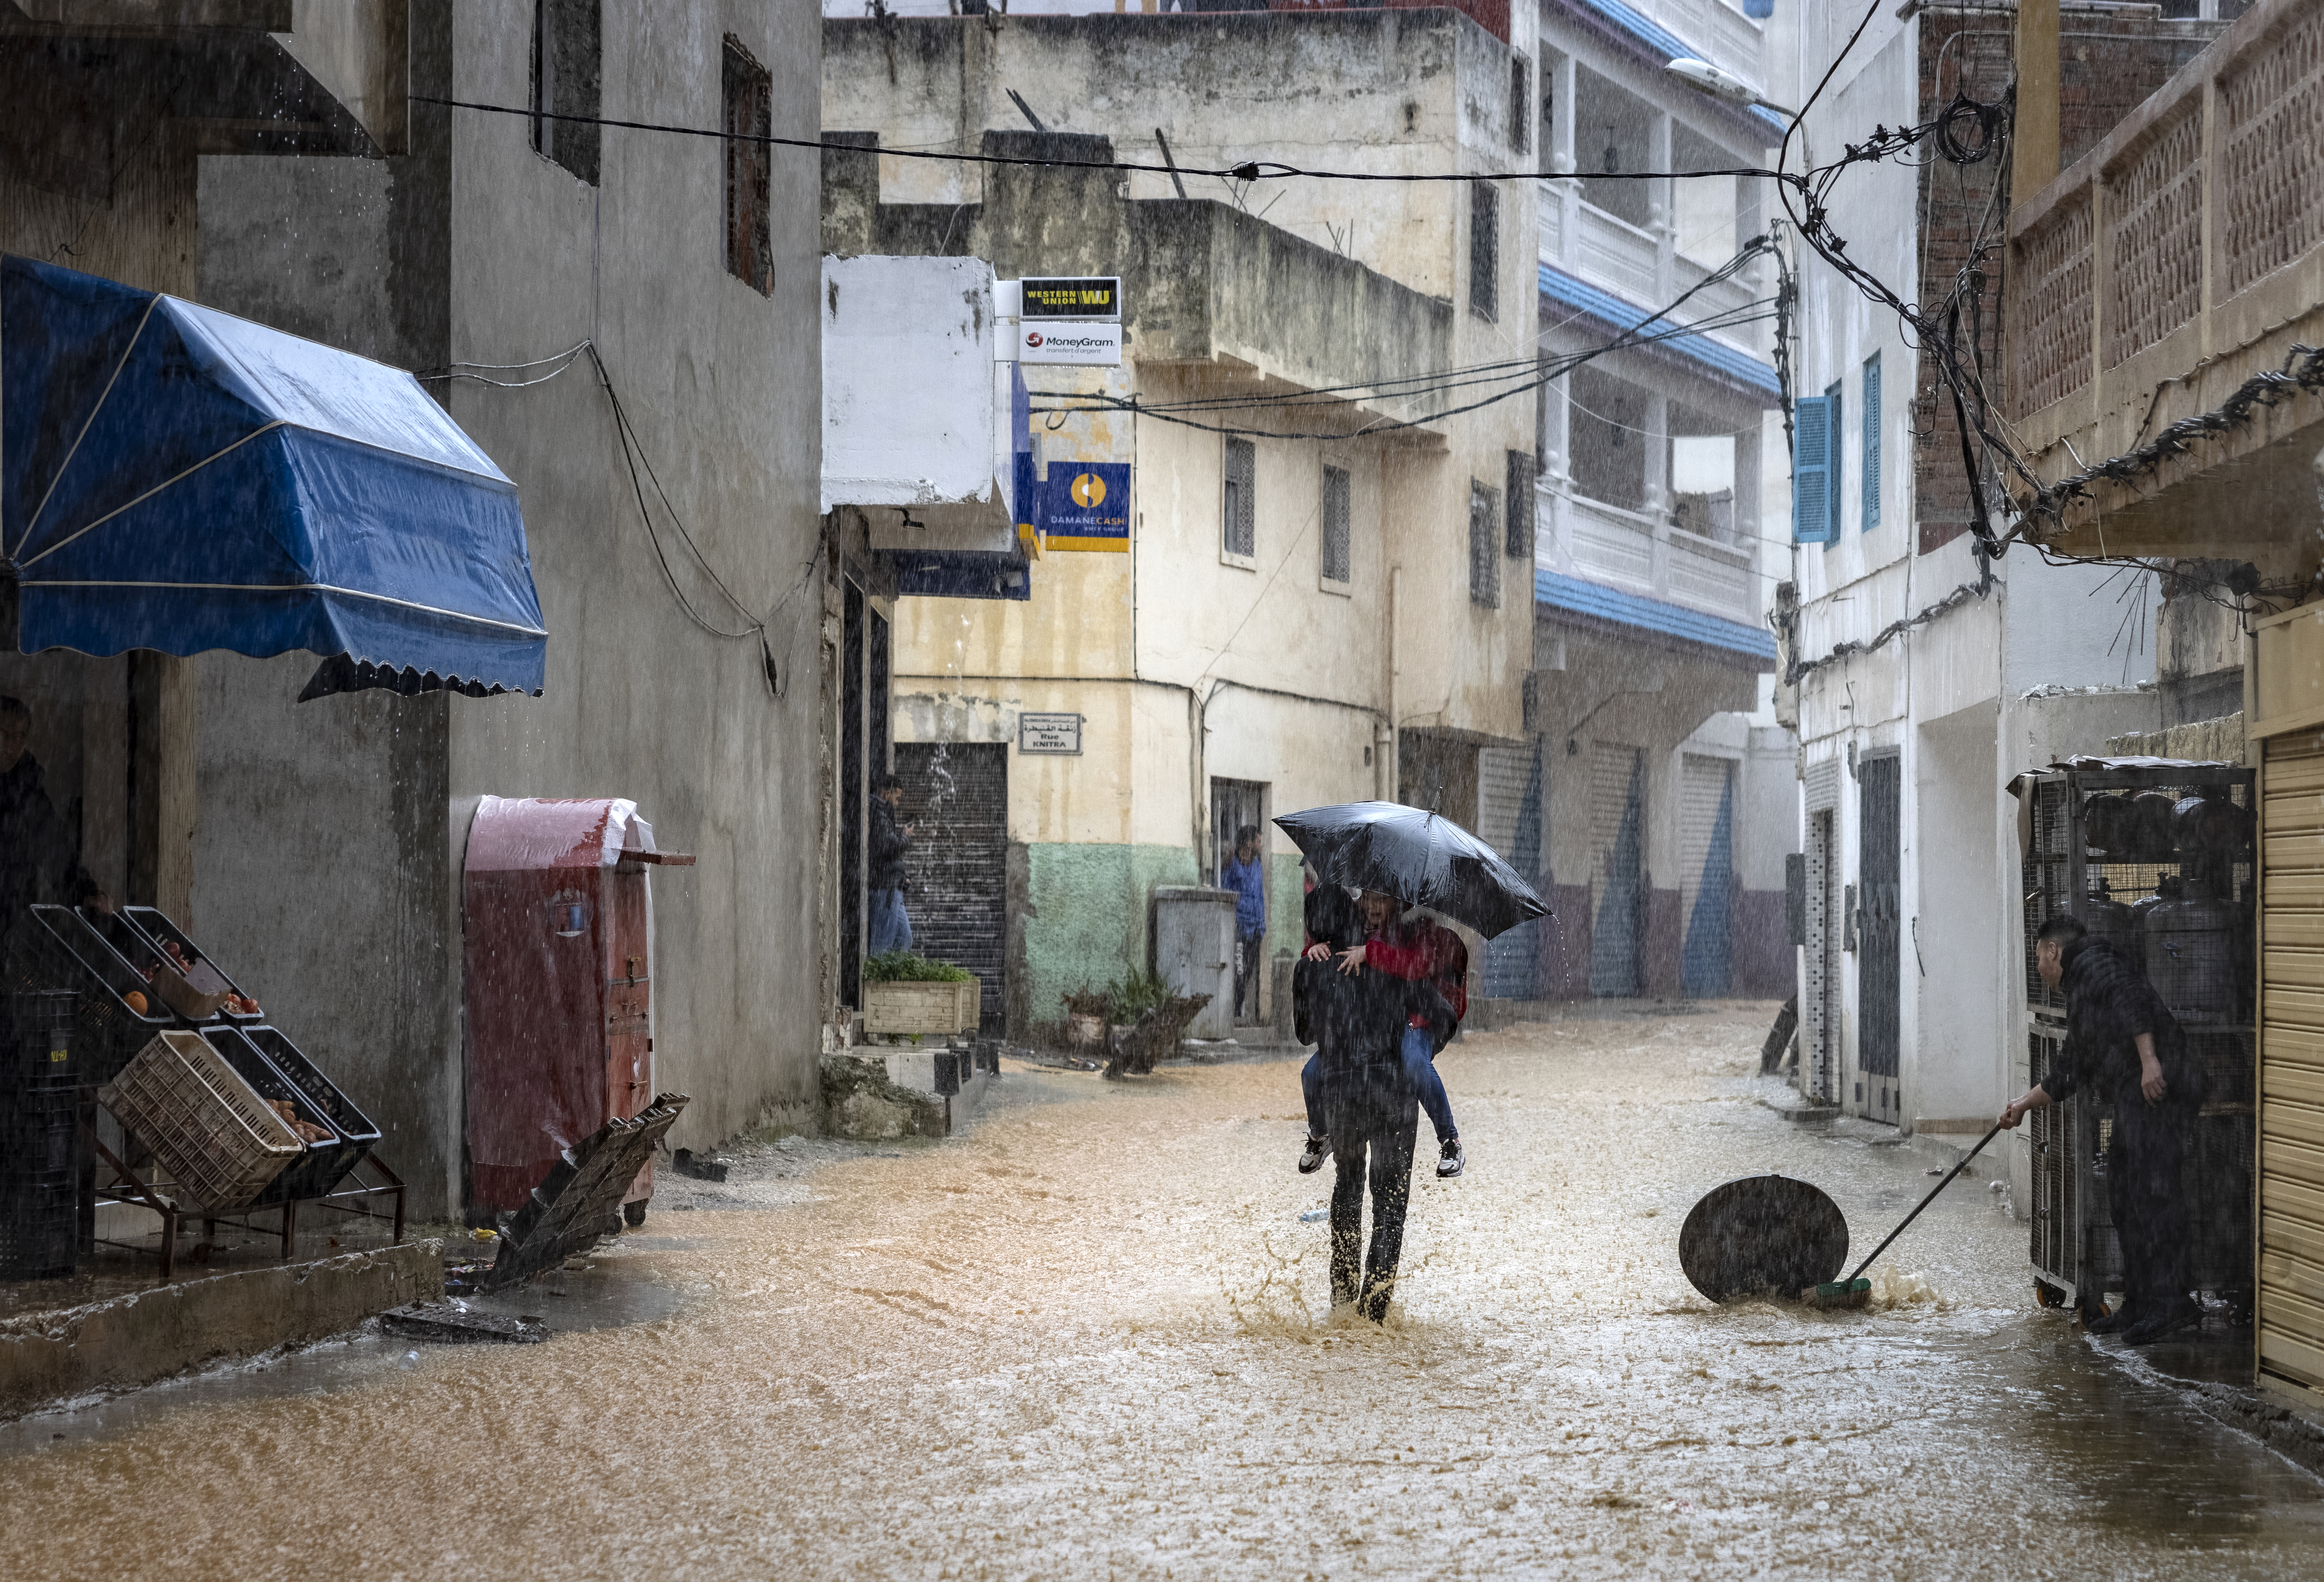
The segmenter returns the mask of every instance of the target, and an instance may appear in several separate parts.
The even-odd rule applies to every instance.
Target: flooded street
[[[1472,1035],[1442,1059],[1471,1160],[1464,1180],[1417,1181],[1404,1282],[1386,1330],[1323,1314],[1325,1227],[1303,1221],[1331,1178],[1298,1176],[1297,1068],[1288,1061],[1182,1068],[1124,1084],[1015,1069],[967,1136],[693,1192],[755,1206],[657,1212],[586,1275],[550,1277],[532,1309],[561,1319],[546,1291],[602,1281],[632,1320],[523,1348],[332,1347],[224,1391],[171,1385],[107,1408],[13,1424],[0,1448],[12,1576],[453,1577],[1499,1577],[1503,1576],[2278,1577],[2324,1575],[2324,1485],[2032,1306],[2023,1234],[1982,1179],[1961,1180],[1899,1243],[1876,1311],[1815,1314],[1761,1304],[1716,1310],[1686,1287],[1674,1249],[1685,1208],[1722,1179],[1773,1168],[1822,1184],[1867,1249],[1928,1185],[1923,1156],[1796,1128],[1753,1096],[1763,1013],[1756,1007],[1663,1019],[1608,1018]]]

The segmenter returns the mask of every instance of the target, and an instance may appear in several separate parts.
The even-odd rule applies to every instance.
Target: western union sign
[[[1021,282],[1020,318],[1024,319],[1119,319],[1120,316],[1120,277],[1028,278]]]

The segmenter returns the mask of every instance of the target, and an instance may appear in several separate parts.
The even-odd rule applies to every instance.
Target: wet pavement
[[[1417,1179],[1404,1284],[1386,1330],[1323,1312],[1325,1175],[1299,1177],[1296,1066],[1288,1061],[1170,1069],[1120,1085],[1056,1072],[1012,1071],[967,1137],[875,1149],[805,1141],[752,1152],[726,1185],[666,1182],[643,1231],[506,1301],[564,1331],[539,1347],[409,1347],[368,1336],[0,1429],[0,1536],[14,1575],[676,1577],[1431,1576],[2324,1577],[2324,1482],[2200,1411],[2146,1362],[2103,1351],[2032,1301],[2024,1235],[1983,1180],[1959,1181],[1890,1253],[1874,1311],[1818,1314],[1762,1302],[1713,1309],[1678,1272],[1676,1227],[1700,1192],[1734,1175],[1775,1168],[1823,1185],[1868,1248],[1929,1185],[1925,1157],[1866,1132],[1799,1127],[1759,1104],[1751,1073],[1767,1015],[1758,1009],[1526,1026],[1466,1039],[1441,1061],[1471,1156],[1464,1180]],[[2181,1346],[2172,1366],[2232,1371],[2230,1339]]]

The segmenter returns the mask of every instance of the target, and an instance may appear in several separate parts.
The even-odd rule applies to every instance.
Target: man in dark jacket
[[[46,790],[42,767],[28,749],[32,722],[29,708],[16,698],[0,696],[0,935],[14,928],[32,903],[48,902],[110,912],[113,905],[81,864],[77,835],[60,816]]]
[[[2047,985],[2066,987],[2069,1032],[2055,1070],[2002,1111],[2000,1125],[2013,1129],[2029,1111],[2065,1100],[2084,1087],[2114,1107],[2107,1164],[2107,1200],[2123,1254],[2125,1301],[2115,1312],[2088,1324],[2093,1333],[2120,1332],[2126,1344],[2145,1345],[2200,1320],[2201,1310],[2187,1291],[2184,1260],[2190,1226],[2181,1184],[2181,1165],[2207,1086],[2206,1072],[2190,1055],[2182,1031],[2153,987],[2109,942],[2091,937],[2071,915],[2044,921],[2036,937],[2036,966]]]
[[[866,888],[868,893],[866,955],[878,956],[912,948],[913,936],[905,903],[906,875],[903,858],[911,843],[913,826],[898,824],[897,812],[902,799],[902,782],[890,772],[876,776],[871,809]]]

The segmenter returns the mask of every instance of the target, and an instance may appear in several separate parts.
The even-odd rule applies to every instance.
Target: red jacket
[[[1365,945],[1365,962],[1397,977],[1431,983],[1447,1001],[1457,1022],[1465,1017],[1468,959],[1465,946],[1457,934],[1439,925],[1425,921],[1406,929],[1391,925],[1389,931],[1370,936]],[[1416,1013],[1410,1020],[1410,1026],[1425,1027],[1427,1019]]]

